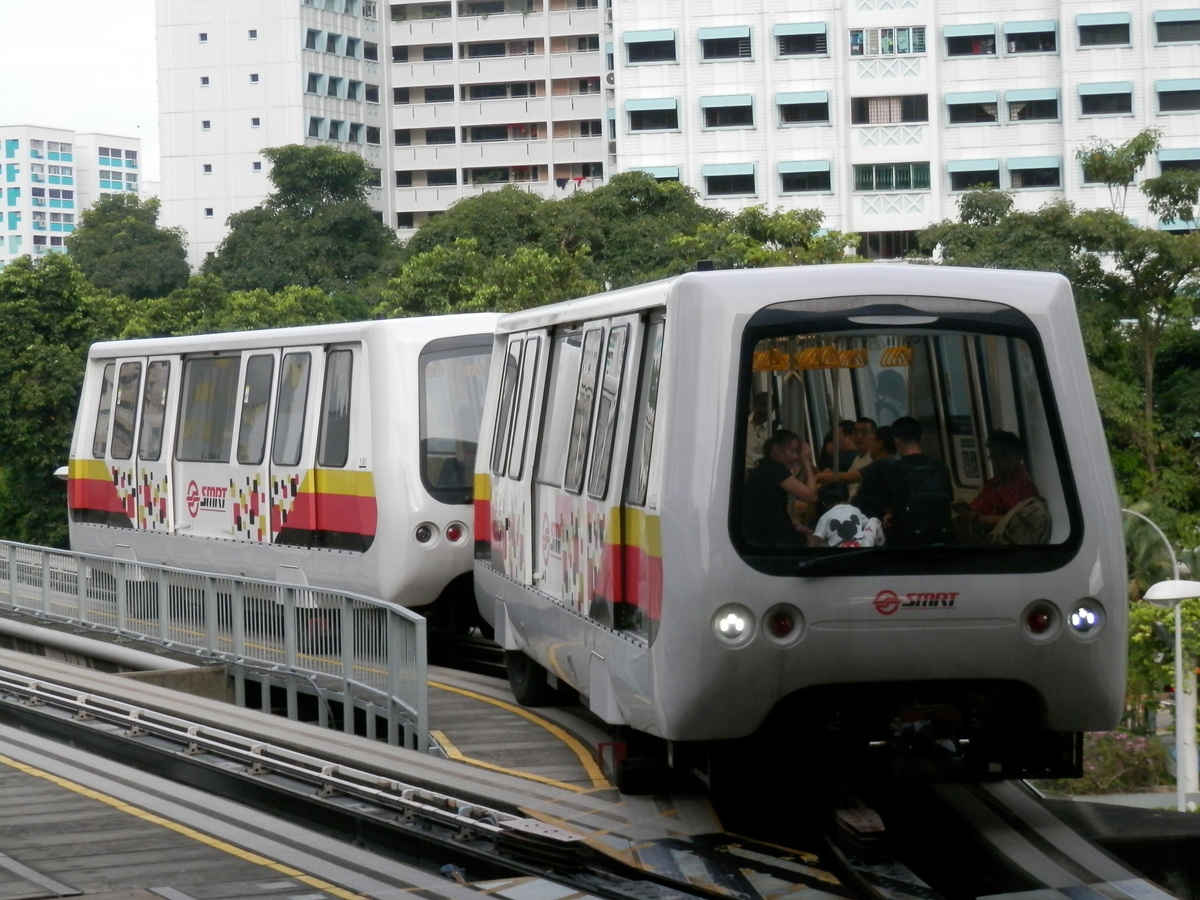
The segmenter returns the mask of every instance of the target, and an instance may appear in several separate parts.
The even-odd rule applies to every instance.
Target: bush
[[[1077,779],[1059,779],[1038,782],[1038,787],[1044,790],[1076,795],[1110,794],[1153,790],[1172,781],[1169,766],[1169,753],[1161,741],[1155,737],[1132,734],[1122,731],[1085,733],[1083,755],[1083,776]]]

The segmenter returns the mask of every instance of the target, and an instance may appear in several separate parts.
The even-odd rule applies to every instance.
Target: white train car
[[[477,314],[288,328],[237,333],[99,343],[90,349],[67,472],[70,545],[77,551],[200,570],[352,591],[414,607],[462,598],[474,616],[470,584],[472,475],[496,315]]]
[[[1123,709],[1126,644],[1125,569],[1117,497],[1068,282],[1052,274],[897,264],[849,265],[705,272],[508,315],[498,325],[476,477],[476,589],[480,610],[505,650],[514,694],[528,705],[551,702],[563,684],[575,688],[595,715],[681,760],[711,775],[760,738],[775,746],[889,747],[895,758],[946,758],[928,769],[966,778],[1067,775],[1079,771],[1081,732],[1114,727]],[[984,436],[999,428],[1020,436],[1041,522],[1020,536],[848,549],[763,539],[746,485],[747,424],[753,395],[766,391],[775,422],[816,444],[831,421],[867,415],[883,426],[904,415],[920,421],[924,453],[946,463],[957,499],[972,500],[989,474]]]

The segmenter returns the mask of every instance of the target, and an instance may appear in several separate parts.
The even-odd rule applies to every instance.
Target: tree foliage
[[[140,200],[136,195],[116,194],[103,197],[82,213],[79,226],[65,241],[71,256],[92,285],[137,300],[162,296],[185,284],[190,274],[182,230],[157,227],[160,202],[155,198]]]
[[[374,177],[363,158],[326,147],[306,147],[294,145],[262,151],[274,163],[270,175],[276,189],[259,206],[233,214],[227,219],[230,229],[214,256],[204,263],[203,273],[220,277],[229,290],[265,290],[274,294],[290,287],[314,287],[336,292],[368,283],[380,273],[394,267],[399,251],[394,232],[382,223],[363,198]]]

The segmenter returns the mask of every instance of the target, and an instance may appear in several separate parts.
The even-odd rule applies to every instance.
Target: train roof
[[[605,318],[678,303],[708,302],[750,313],[770,304],[852,295],[881,296],[915,295],[992,300],[1033,314],[1071,297],[1068,280],[1056,273],[960,267],[896,262],[865,264],[841,264],[693,272],[663,280],[507,314],[500,319],[495,330],[504,333],[587,319]]]
[[[89,352],[90,357],[103,357],[204,352],[210,350],[233,350],[258,347],[335,343],[358,340],[369,340],[372,335],[387,335],[389,340],[410,343],[422,343],[439,338],[477,334],[492,334],[499,315],[495,313],[471,313],[303,326],[171,337],[145,338],[94,343]]]

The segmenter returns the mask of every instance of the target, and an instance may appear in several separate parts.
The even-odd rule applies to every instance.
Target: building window
[[[345,132],[346,122],[339,120],[329,120],[328,140],[341,142],[345,140]]]
[[[428,170],[426,182],[429,186],[454,186],[458,184],[457,174],[457,170],[453,169],[443,169],[439,170]]]
[[[395,146],[409,146],[412,142],[410,129],[394,129],[393,141]]]
[[[749,27],[736,26],[727,28],[700,28],[699,35],[702,62],[747,59],[753,57],[750,31]]]
[[[1171,80],[1161,80],[1156,83],[1160,113],[1177,112],[1193,112],[1200,111],[1200,79],[1175,79]]]
[[[256,40],[258,37],[258,33],[257,29],[249,29],[248,32],[248,40]]]
[[[371,103],[380,103],[380,89],[379,85],[369,83],[365,85],[365,101]]]
[[[214,208],[209,207],[204,209],[204,214],[205,218],[214,218]]]
[[[393,103],[396,105],[410,104],[410,90],[406,87],[397,87],[393,89]]]
[[[321,92],[322,77],[319,73],[310,73],[307,74],[306,92],[312,94],[316,94]]]
[[[392,63],[407,63],[409,60],[409,47],[401,45],[393,45],[391,49]]]
[[[204,32],[200,32],[198,35],[198,39],[200,43],[208,43],[208,33]]]
[[[997,94],[993,92],[950,93],[946,95],[948,125],[964,124],[994,124],[998,122],[998,109]]]
[[[427,129],[425,135],[425,143],[428,145],[439,145],[454,144],[456,141],[456,134],[453,126],[448,128],[439,128]]]
[[[829,124],[830,118],[828,91],[777,95],[776,99],[779,111],[779,125],[816,124]]]
[[[202,120],[201,125],[201,129],[206,131],[211,129],[211,120]]]
[[[257,160],[252,162],[252,171],[256,172],[260,172],[262,169],[262,162]]]
[[[328,76],[327,81],[326,96],[333,98],[339,98],[341,95],[341,90],[343,81],[342,77]]]
[[[308,129],[308,137],[315,138],[323,137],[322,132],[324,121],[321,117],[310,117]]]
[[[854,165],[855,191],[895,191],[926,190],[930,189],[930,167],[928,162],[864,165]]]
[[[776,25],[773,32],[776,39],[778,56],[782,58],[828,55],[827,31],[825,23],[815,23],[811,24],[787,25]]]
[[[647,99],[649,100],[627,101],[626,106],[630,132],[679,131],[679,123],[677,101],[673,99]]]
[[[318,47],[321,32],[318,30],[309,28],[306,32],[305,43],[305,49],[316,51]]]
[[[1057,52],[1057,23],[1052,21],[1007,23],[1003,27],[1007,53],[1014,54]]]
[[[395,171],[395,186],[405,188],[412,187],[413,183],[413,173],[410,171]]]
[[[626,33],[624,37],[627,63],[631,65],[673,63],[677,61],[675,30],[660,30]]]
[[[454,88],[450,85],[446,86],[428,87],[424,89],[424,103],[436,103],[453,102],[454,98]]]
[[[886,97],[867,97],[851,98],[851,123],[858,125],[874,125],[928,122],[928,95],[921,94]]]
[[[1060,119],[1059,106],[1059,98],[1057,89],[1034,89],[1032,90],[1015,90],[1006,92],[1005,99],[1007,105],[1009,121],[1017,122],[1024,121],[1056,121]]]
[[[1156,38],[1157,43],[1193,43],[1200,42],[1200,10],[1192,9],[1188,10],[1171,10],[1154,12],[1154,19]]]
[[[1131,44],[1130,28],[1131,16],[1127,13],[1104,13],[1100,14],[1079,14],[1076,19],[1079,35],[1079,47],[1118,46],[1127,46]]]
[[[352,59],[358,59],[358,52],[361,42],[360,38],[348,37],[345,42],[344,57]]]
[[[325,52],[329,54],[337,54],[339,51],[340,42],[342,36],[334,33],[330,33],[326,35],[325,46]]]
[[[976,160],[970,161],[953,162],[948,165],[949,183],[949,189],[953,192],[961,192],[980,188],[995,189],[1000,186],[999,164],[998,160]]]
[[[363,130],[364,128],[363,124],[350,122],[348,128],[347,142],[354,144],[362,143]]]
[[[210,174],[213,172],[213,168],[212,164],[203,164],[202,169],[204,174]]]
[[[1041,157],[1043,158],[1013,159],[1008,160],[1010,183],[1013,189],[1041,189],[1061,187],[1061,160],[1056,157]]]
[[[259,83],[260,77],[258,73],[250,73],[249,78],[250,83],[254,84]]]
[[[201,86],[209,86],[210,82],[210,76],[200,76],[200,82]]]
[[[730,95],[732,96],[702,97],[700,103],[703,113],[705,128],[742,128],[754,126],[753,102],[751,95]]]
[[[381,129],[376,126],[367,126],[366,131],[366,144],[379,145],[381,144]]]
[[[753,165],[702,166],[702,176],[704,180],[706,197],[756,196],[755,174]]]
[[[995,25],[947,26],[944,31],[947,56],[951,58],[960,57],[994,56],[996,52]]]
[[[1116,115],[1132,114],[1132,82],[1115,82],[1108,83],[1081,84],[1079,88],[1082,116]]]
[[[378,45],[371,42],[363,42],[363,59],[370,61],[378,61]]]
[[[435,45],[423,47],[422,58],[424,62],[447,61],[453,59],[453,50],[452,45],[448,44],[442,45]],[[501,52],[495,55],[503,56],[503,44],[500,44]]]
[[[258,117],[251,117],[250,123],[252,128],[256,128],[260,127],[261,123],[261,119]]]
[[[1160,170],[1163,174],[1171,170],[1194,171],[1200,171],[1200,149],[1165,149],[1158,152]]]
[[[398,212],[396,215],[396,228],[410,229],[414,227],[414,214],[411,212]]]
[[[851,56],[867,57],[916,54],[923,54],[926,50],[924,26],[910,27],[852,29],[849,33],[849,50]]]
[[[779,169],[781,190],[782,194],[817,193],[830,192],[832,188],[830,164],[826,162],[808,162],[804,163],[779,163]]]

